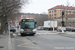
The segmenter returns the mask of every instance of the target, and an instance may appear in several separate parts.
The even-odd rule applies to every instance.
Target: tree
[[[0,13],[1,25],[1,31],[0,32],[3,33],[3,31],[4,31],[6,27],[5,28],[5,24],[7,20],[7,18],[11,18],[11,16],[18,12],[19,12],[20,9],[23,4],[24,4],[24,5],[28,3],[28,0],[0,0]]]

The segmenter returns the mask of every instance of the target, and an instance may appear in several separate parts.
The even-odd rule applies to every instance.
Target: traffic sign
[[[50,25],[50,23],[47,24]]]

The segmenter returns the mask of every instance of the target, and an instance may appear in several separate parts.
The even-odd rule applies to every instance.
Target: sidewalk
[[[9,35],[0,35],[0,50],[8,50],[8,38],[9,40],[8,36]]]

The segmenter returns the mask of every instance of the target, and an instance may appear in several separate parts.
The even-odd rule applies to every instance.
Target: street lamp
[[[9,50],[11,50],[11,42],[10,31],[10,23],[12,23],[12,20],[11,22],[9,18],[8,26],[9,25],[8,29],[9,27]]]
[[[16,18],[16,33],[17,31],[17,16]]]
[[[63,27],[64,27],[64,23],[63,19],[64,15],[64,11],[62,11],[62,23],[61,21],[62,25],[62,34],[64,32]]]

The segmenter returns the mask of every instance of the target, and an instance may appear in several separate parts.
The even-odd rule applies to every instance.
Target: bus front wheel
[[[36,34],[34,33],[30,35],[34,36]]]
[[[23,36],[22,32],[21,34],[20,32],[21,36]]]

